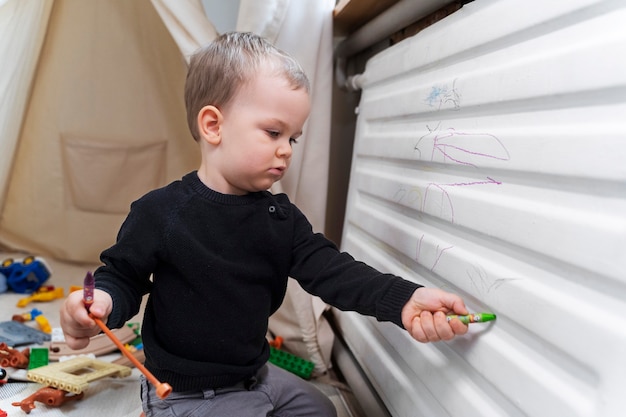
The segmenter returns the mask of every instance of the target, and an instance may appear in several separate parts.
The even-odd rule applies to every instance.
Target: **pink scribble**
[[[427,202],[432,202],[432,196],[429,200],[429,191],[433,188],[437,189],[441,191],[440,216],[445,218],[446,208],[449,213],[449,218],[451,223],[454,223],[454,206],[451,198],[448,192],[444,187],[476,186],[479,185],[501,185],[502,183],[490,177],[486,177],[487,181],[480,181],[438,184],[440,183],[430,183],[426,188],[420,209],[423,212],[425,212]]]
[[[476,133],[460,132],[453,128],[449,128],[444,130],[439,129],[441,122],[432,130],[427,124],[428,133],[419,139],[414,148],[420,155],[422,151],[421,147],[428,146],[426,143],[432,143],[432,147],[430,160],[434,161],[437,154],[442,154],[444,161],[449,160],[462,165],[466,165],[475,167],[476,165],[468,160],[468,156],[473,157],[484,158],[508,161],[510,158],[508,151],[496,136],[488,133]]]

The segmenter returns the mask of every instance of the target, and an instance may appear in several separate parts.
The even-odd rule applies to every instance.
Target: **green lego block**
[[[30,351],[28,370],[33,369],[40,367],[49,365],[49,352],[47,348],[31,348]]]
[[[305,379],[309,379],[314,368],[314,364],[311,362],[289,353],[270,346],[270,355],[269,362],[273,364],[297,375]]]

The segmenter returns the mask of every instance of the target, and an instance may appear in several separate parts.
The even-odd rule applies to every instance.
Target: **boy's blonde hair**
[[[286,79],[294,90],[304,88],[308,94],[311,89],[307,76],[297,61],[288,54],[274,46],[264,39],[252,33],[232,32],[222,35],[212,42],[199,50],[191,57],[185,85],[185,101],[187,112],[187,120],[192,135],[197,142],[200,138],[197,126],[197,115],[204,106],[211,105],[223,110],[230,102],[239,90],[255,76],[264,65],[270,64],[269,68]]]

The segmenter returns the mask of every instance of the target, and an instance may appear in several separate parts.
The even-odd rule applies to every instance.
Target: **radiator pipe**
[[[364,82],[363,74],[358,74],[347,76],[347,60],[352,56],[388,37],[399,30],[425,17],[449,3],[450,0],[401,0],[351,34],[337,45],[334,52],[335,64],[335,78],[338,85],[342,90],[353,91],[360,90]]]

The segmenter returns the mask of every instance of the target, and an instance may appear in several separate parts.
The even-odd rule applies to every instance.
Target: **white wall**
[[[534,4],[521,0],[498,1],[482,0],[467,4],[460,11],[371,59],[364,74],[342,248],[372,265],[426,285],[439,287],[461,294],[472,311],[493,311],[499,315],[496,323],[472,325],[468,335],[449,343],[419,344],[395,326],[350,314],[339,314],[340,325],[350,347],[393,416],[610,416],[625,415],[626,357],[626,167],[626,5],[623,1],[553,0]]]

